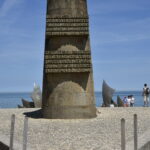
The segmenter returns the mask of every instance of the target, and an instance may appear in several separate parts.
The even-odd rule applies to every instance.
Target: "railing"
[[[10,145],[9,150],[14,150],[13,146],[14,144],[14,137],[15,129],[14,131],[15,127],[15,116],[14,113],[11,117],[11,122],[10,137],[10,143],[9,147]],[[28,118],[26,117],[24,118],[24,122],[23,137],[23,150],[27,150],[27,139],[28,125]]]
[[[121,120],[121,150],[126,150],[126,142],[125,127],[125,120],[123,117]],[[137,116],[135,113],[134,115],[133,119],[134,117],[133,121],[134,135],[134,150],[138,150],[138,141],[137,126]]]
[[[140,148],[138,149],[138,123],[137,114],[134,114],[133,125],[133,134],[134,142],[134,146],[133,150],[146,150],[150,150],[150,141],[149,141]],[[126,127],[125,128],[126,124],[124,117],[123,119],[122,117],[121,122],[121,150],[126,150],[126,133],[125,135],[126,131],[125,133],[126,129],[125,131]]]

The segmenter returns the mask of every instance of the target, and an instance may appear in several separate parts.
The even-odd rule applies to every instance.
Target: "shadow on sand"
[[[3,143],[1,141],[0,143],[0,150],[9,150],[9,147]]]
[[[42,109],[39,110],[38,110],[31,112],[27,112],[23,113],[25,116],[30,118],[37,119],[42,119],[43,117],[42,113]]]

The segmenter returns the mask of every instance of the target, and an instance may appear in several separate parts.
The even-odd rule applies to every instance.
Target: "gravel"
[[[120,122],[121,118],[125,118],[126,122],[126,141],[128,150],[133,150],[133,115],[136,114],[138,115],[138,126],[139,144],[138,142],[139,148],[150,140],[150,108],[139,107],[137,108],[97,108],[97,117],[92,119],[69,119],[69,120],[33,118],[29,118],[28,143],[28,150],[120,150],[120,145],[121,145],[120,141],[121,136],[120,129]],[[10,129],[10,119],[12,114],[16,115],[15,131],[14,144],[14,150],[22,150],[22,139],[24,116],[24,112],[33,112],[39,109],[0,109],[0,141],[8,145],[9,145]],[[36,115],[33,117],[37,117]]]

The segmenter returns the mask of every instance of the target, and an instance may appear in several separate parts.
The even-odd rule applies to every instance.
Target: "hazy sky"
[[[103,78],[107,81],[109,85],[117,90],[140,90],[145,82],[150,85],[150,0],[88,0],[89,13],[90,19],[90,29],[93,65],[94,71],[95,90],[99,91],[101,89]],[[45,27],[46,0],[0,0],[0,92],[15,91],[31,91],[33,87],[33,83],[35,82],[42,85],[43,59],[44,49]]]

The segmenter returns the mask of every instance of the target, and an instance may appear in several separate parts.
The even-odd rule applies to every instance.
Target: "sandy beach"
[[[133,115],[136,114],[138,115],[138,122],[139,148],[150,140],[150,127],[149,129],[150,121],[150,108],[144,108],[98,108],[97,117],[92,119],[85,119],[87,120],[81,119],[62,120],[58,119],[56,120],[52,120],[37,118],[29,118],[28,143],[28,150],[120,150],[120,119],[125,117],[126,121],[126,130],[127,150],[133,150]],[[14,149],[18,150],[22,149],[22,136],[23,130],[24,112],[32,112],[38,109],[0,109],[0,121],[1,119],[0,128],[0,141],[8,145],[9,145],[10,127],[10,119],[12,114],[16,115],[15,133],[14,142]]]

